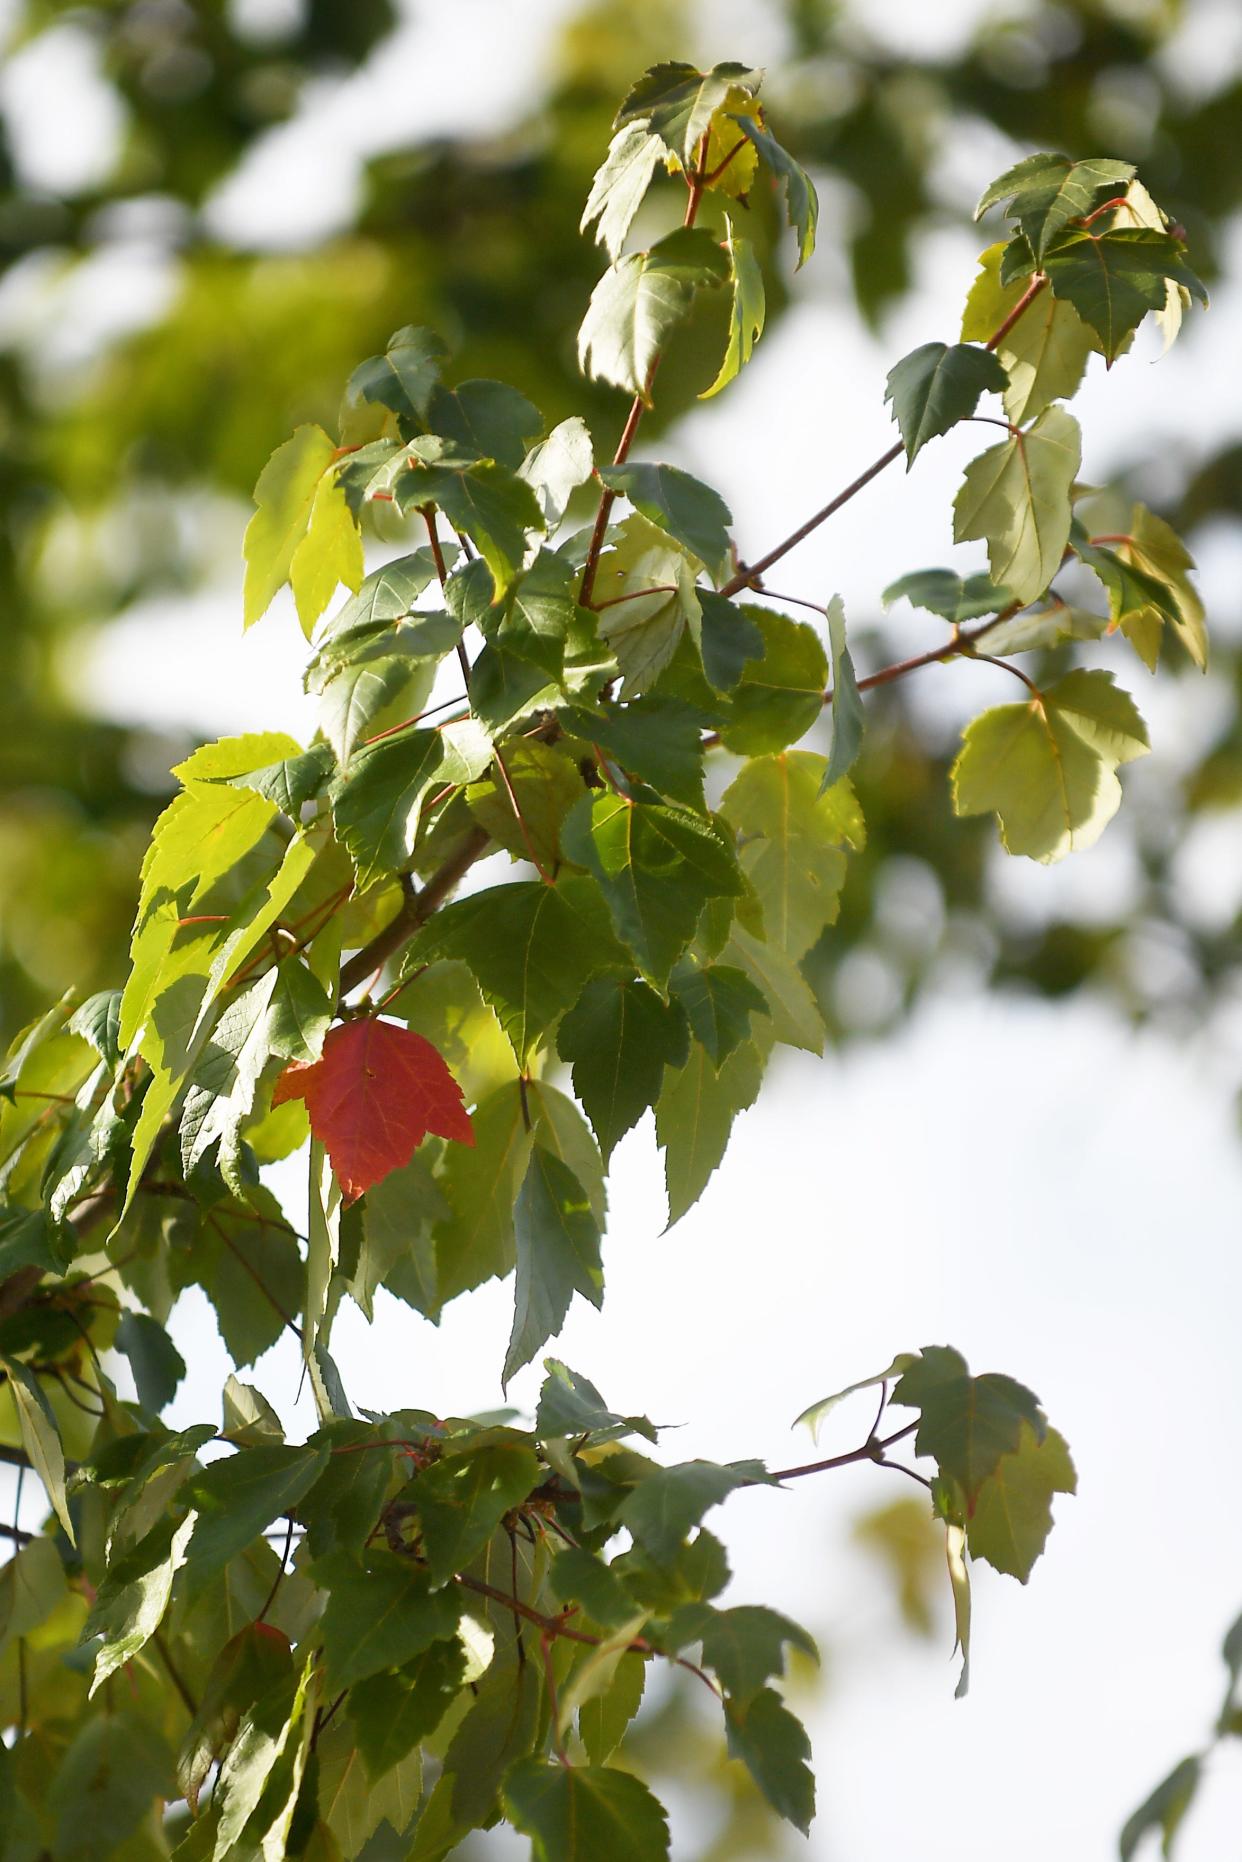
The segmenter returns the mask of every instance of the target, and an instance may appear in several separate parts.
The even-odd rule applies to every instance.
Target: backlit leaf
[[[679,1220],[697,1200],[722,1159],[736,1115],[754,1102],[762,1080],[763,1064],[753,1041],[741,1043],[718,1070],[705,1046],[693,1040],[685,1067],[668,1070],[656,1108],[656,1135],[663,1149],[670,1226]]]
[[[727,1700],[725,1710],[727,1740],[730,1756],[743,1761],[768,1802],[777,1813],[806,1834],[815,1811],[815,1780],[805,1760],[810,1756],[810,1744],[803,1727],[773,1690],[765,1687],[744,1705]]]
[[[1054,401],[1071,398],[1080,386],[1089,356],[1097,346],[1092,333],[1071,303],[1044,289],[1030,303],[994,350],[1009,378],[1001,398],[1007,418],[1017,424],[1031,421]],[[1029,280],[1002,287],[999,278],[1001,244],[988,248],[980,257],[980,273],[967,298],[961,332],[963,341],[986,342],[1000,329],[1025,293]]]
[[[356,591],[364,576],[363,542],[347,498],[333,476],[325,473],[318,482],[306,531],[298,543],[290,560],[289,577],[298,617],[305,635],[309,639],[319,618],[328,606],[339,584]]]
[[[750,241],[735,232],[730,224],[727,241],[732,271],[732,299],[727,346],[717,376],[699,398],[709,398],[720,392],[750,360],[756,343],[763,332],[766,309],[766,298],[762,272]]]
[[[631,121],[615,132],[605,158],[594,177],[578,230],[585,232],[595,223],[595,236],[615,264],[622,252],[630,225],[665,154],[663,142],[641,121]]]
[[[579,364],[584,374],[649,399],[648,380],[652,365],[669,335],[688,312],[697,289],[720,286],[729,274],[728,257],[707,230],[693,227],[668,234],[648,251],[625,256],[605,274],[594,289],[578,338]]]
[[[661,140],[684,169],[693,167],[698,142],[707,131],[714,113],[726,100],[732,88],[752,94],[759,88],[761,73],[737,63],[720,63],[706,74],[685,63],[674,61],[655,65],[639,78],[626,96],[614,120],[617,128],[632,123],[644,124],[648,132]]]
[[[975,211],[976,220],[992,205],[1009,202],[1009,212],[1027,238],[1036,261],[1041,261],[1049,244],[1066,224],[1088,213],[1105,191],[1122,194],[1135,169],[1130,163],[1104,158],[1073,161],[1064,155],[1041,153],[1023,159],[995,180],[982,194]]]
[[[829,790],[846,775],[857,759],[865,729],[865,714],[851,656],[846,643],[846,626],[843,602],[838,594],[828,604],[827,619],[832,667],[832,707],[833,733],[830,756],[822,779],[821,792]]]
[[[1098,234],[1085,230],[1064,234],[1047,253],[1042,263],[1053,295],[1071,302],[1084,322],[1097,333],[1105,358],[1110,363],[1149,311],[1162,311],[1170,282],[1185,289],[1205,304],[1207,299],[1203,284],[1184,262],[1181,244],[1168,233],[1141,227],[1124,227]]]
[[[1079,469],[1081,444],[1078,423],[1059,406],[1046,408],[1032,427],[987,450],[970,464],[954,504],[954,535],[957,542],[979,538],[987,541],[992,580],[1009,588],[1014,599],[1028,604],[1045,590],[1059,569],[1069,537],[1071,517],[1070,490]]]
[[[762,905],[767,940],[796,962],[836,918],[846,870],[846,849],[865,845],[865,830],[856,799],[847,779],[825,791],[826,759],[808,751],[790,751],[778,756],[750,758],[722,799],[721,812],[738,833],[740,862]]]
[[[396,1023],[363,1016],[334,1027],[325,1040],[322,1059],[311,1063],[291,1062],[274,1087],[273,1104],[304,1098],[314,1134],[325,1146],[345,1197],[352,1200],[393,1170],[408,1163],[414,1151],[429,1132],[470,1146],[474,1137],[461,1092],[437,1050],[421,1036]]]
[[[1078,1481],[1065,1439],[1049,1426],[1041,1441],[1028,1422],[1023,1422],[1017,1449],[1002,1456],[992,1474],[983,1482],[967,1522],[967,1538],[972,1558],[981,1558],[1025,1583],[1044,1547],[1052,1524],[1051,1500],[1055,1493],[1074,1493]]]
[[[534,1862],[659,1862],[670,1855],[666,1812],[647,1786],[632,1774],[598,1765],[568,1767],[531,1757],[514,1766],[506,1775],[503,1790],[505,1808],[516,1829],[531,1838]]]
[[[248,627],[264,615],[276,593],[289,578],[295,553],[306,535],[321,478],[334,458],[335,449],[329,436],[317,425],[302,425],[274,453],[260,475],[255,488],[256,510],[246,530],[243,548],[246,565],[244,597],[244,625]]]
[[[598,1307],[602,1304],[603,1286],[599,1226],[584,1189],[568,1166],[542,1144],[536,1141],[514,1209],[516,1248],[515,1319],[502,1374],[503,1385],[561,1328],[575,1291]]]

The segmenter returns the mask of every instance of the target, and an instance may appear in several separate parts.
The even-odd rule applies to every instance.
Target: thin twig
[[[491,842],[484,829],[474,827],[460,845],[418,892],[409,886],[402,906],[392,921],[342,966],[340,977],[341,994],[346,994],[378,969],[406,943],[453,890]]]

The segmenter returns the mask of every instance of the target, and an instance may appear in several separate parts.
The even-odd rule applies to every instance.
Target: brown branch
[[[527,823],[523,814],[508,770],[498,744],[494,746],[494,760],[528,855],[546,886],[555,883],[540,858]]]
[[[876,1438],[873,1434],[860,1447],[845,1453],[814,1462],[772,1472],[768,1477],[769,1481],[777,1482],[806,1476],[865,1461],[871,1461],[881,1465],[896,1465],[885,1462],[885,1450],[915,1432],[920,1425],[917,1420],[886,1438]]]
[[[748,587],[754,586],[765,571],[784,556],[863,489],[904,452],[904,442],[898,441],[839,494],[755,564],[742,567],[718,592],[728,598]],[[1041,274],[1036,276],[1027,290],[986,344],[986,350],[994,352],[1047,282]]]
[[[193,1721],[198,1715],[198,1706],[186,1683],[173,1662],[161,1633],[158,1629],[152,1634],[152,1641],[169,1676],[181,1700]]]
[[[376,971],[406,943],[453,890],[491,842],[483,828],[474,827],[465,838],[462,844],[417,892],[410,887],[396,916],[373,938],[343,965],[340,974],[341,994],[348,993]]]

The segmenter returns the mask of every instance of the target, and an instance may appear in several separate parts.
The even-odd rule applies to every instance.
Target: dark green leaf
[[[335,764],[328,745],[316,745],[305,753],[226,779],[230,786],[254,790],[271,801],[288,817],[296,823],[300,821],[302,807],[320,793]]]
[[[606,1161],[618,1141],[658,1099],[666,1065],[684,1066],[689,1051],[685,1016],[639,979],[620,977],[598,977],[588,983],[578,1002],[562,1020],[557,1038],[559,1055],[573,1064],[574,1089],[590,1119]]]
[[[331,791],[337,835],[355,863],[360,891],[382,874],[400,871],[409,861],[424,800],[439,771],[444,750],[439,733],[429,730],[414,730],[357,750]]]
[[[353,371],[345,398],[383,404],[411,428],[416,429],[425,421],[429,401],[439,379],[441,365],[447,358],[447,352],[440,338],[429,329],[405,326],[391,337],[384,355],[370,358]]]
[[[276,1518],[293,1509],[323,1471],[328,1459],[327,1447],[271,1445],[245,1449],[221,1459],[193,1477],[182,1490],[185,1500],[198,1514],[186,1562],[188,1580],[198,1589],[231,1559],[241,1553]]]
[[[1206,293],[1200,280],[1184,262],[1181,244],[1168,233],[1142,227],[1113,229],[1098,236],[1086,230],[1069,234],[1057,241],[1042,262],[1054,295],[1073,304],[1079,315],[1098,335],[1106,359],[1110,364],[1149,311],[1164,307],[1169,279],[1206,304]]]
[[[162,1736],[135,1712],[123,1706],[113,1712],[88,1718],[78,1725],[58,1768],[46,1782],[46,1799],[56,1820],[51,1852],[59,1862],[98,1862],[101,1857],[119,1857],[150,1812],[153,1800],[172,1796],[174,1789],[172,1756]]]
[[[1010,589],[993,584],[986,575],[977,574],[964,578],[952,570],[938,568],[912,572],[898,579],[884,590],[881,598],[886,608],[903,596],[914,605],[938,615],[955,626],[972,619],[997,613],[1012,603],[1013,598]]]
[[[701,1460],[693,1460],[651,1472],[634,1487],[619,1510],[618,1517],[641,1547],[657,1562],[672,1562],[689,1531],[700,1523],[705,1513],[739,1488],[768,1480],[762,1462],[752,1461],[721,1465]]]
[[[122,1316],[115,1335],[115,1345],[129,1360],[140,1404],[157,1415],[171,1401],[186,1371],[185,1363],[165,1328],[146,1313],[127,1311]]]
[[[865,714],[850,653],[847,647],[844,608],[840,596],[834,596],[827,609],[827,617],[832,665],[832,707],[833,733],[830,756],[822,781],[821,793],[833,787],[852,767],[859,753],[865,729]]]
[[[395,480],[392,492],[402,512],[435,505],[454,528],[466,534],[479,550],[490,571],[497,596],[502,596],[520,571],[526,548],[527,531],[544,531],[544,516],[532,488],[513,471],[489,458],[481,459],[438,441],[416,442],[421,452]]]
[[[562,1326],[575,1291],[598,1307],[602,1304],[603,1288],[599,1222],[575,1173],[543,1143],[535,1143],[514,1211],[516,1250],[515,1316],[502,1376],[504,1386]]]
[[[607,487],[626,496],[633,507],[696,555],[716,580],[722,581],[730,570],[731,546],[728,532],[733,514],[716,492],[686,472],[669,465],[642,463],[598,468],[597,477]]]
[[[336,1553],[316,1564],[316,1573],[329,1592],[319,1627],[332,1688],[346,1688],[383,1670],[400,1667],[432,1645],[454,1638],[461,1613],[460,1597],[455,1586],[432,1590],[429,1574],[394,1556],[377,1557],[372,1567],[364,1569],[343,1553]]]
[[[347,1709],[360,1752],[372,1781],[379,1779],[435,1730],[462,1688],[466,1667],[465,1651],[459,1640],[435,1642],[397,1673],[377,1673],[350,1687]]]
[[[403,1498],[418,1508],[421,1533],[421,1551],[435,1583],[443,1583],[470,1564],[487,1543],[507,1512],[525,1500],[540,1480],[540,1466],[532,1450],[518,1441],[507,1441],[455,1455],[446,1455],[421,1472],[403,1491]],[[537,1145],[532,1163],[542,1155]],[[519,1275],[522,1267],[519,1239]]]
[[[909,467],[924,445],[974,413],[981,394],[988,391],[1003,392],[1009,382],[1005,370],[992,352],[970,344],[947,345],[935,341],[921,346],[898,362],[888,373],[885,400],[890,403],[904,443]]]
[[[580,991],[585,978],[604,964],[625,961],[610,932],[597,887],[586,879],[571,876],[550,887],[541,881],[519,882],[482,891],[438,911],[412,942],[406,964],[426,964],[438,958],[459,958],[470,967],[486,1000],[493,1006],[521,1062]]]
[[[656,1862],[670,1854],[666,1812],[644,1783],[632,1774],[600,1766],[565,1766],[530,1757],[508,1771],[503,1788],[505,1808],[515,1827],[531,1838],[534,1862]]]
[[[1130,163],[1101,158],[1073,161],[1064,155],[1043,153],[1029,156],[1001,175],[984,191],[974,212],[977,220],[990,206],[1008,201],[1010,214],[1020,227],[1038,262],[1062,227],[1088,213],[1106,189],[1117,195],[1136,172]]]
[[[713,115],[735,87],[754,95],[761,80],[761,72],[734,62],[719,63],[707,74],[686,63],[673,61],[652,66],[634,83],[615,117],[615,128],[639,122],[663,142],[684,169],[693,167],[697,143],[708,129]]]
[[[544,420],[538,409],[517,390],[499,381],[470,378],[451,390],[437,385],[431,396],[425,421],[431,432],[457,444],[463,451],[494,460],[515,470],[520,467],[529,448],[543,434]]]
[[[995,1473],[1002,1457],[1017,1453],[1025,1424],[1039,1443],[1045,1439],[1047,1424],[1034,1393],[1004,1374],[990,1373],[972,1377],[961,1354],[948,1347],[926,1347],[914,1364],[905,1370],[893,1390],[891,1402],[920,1409],[920,1424],[915,1439],[916,1452],[934,1457],[942,1474],[958,1482],[970,1508],[985,1481]]]
[[[776,1812],[806,1834],[815,1811],[815,1780],[806,1762],[811,1750],[804,1728],[772,1689],[763,1688],[744,1706],[729,1700],[724,1707],[729,1755],[744,1762],[763,1794]]]
[[[793,1645],[814,1661],[819,1661],[815,1642],[806,1631],[786,1617],[763,1606],[737,1606],[723,1611],[704,1603],[683,1604],[671,1617],[662,1639],[663,1646],[674,1653],[698,1641],[702,1644],[704,1664],[713,1670],[730,1697],[730,1705],[744,1707],[771,1679],[784,1674],[786,1645]]]
[[[654,1442],[657,1432],[645,1417],[619,1416],[607,1408],[599,1392],[591,1382],[559,1361],[549,1358],[544,1361],[548,1375],[541,1389],[535,1424],[536,1433],[543,1438],[591,1436],[599,1440],[612,1440],[629,1433],[639,1433]]]
[[[687,960],[678,966],[670,980],[671,994],[683,1010],[695,1039],[702,1044],[718,1071],[740,1043],[749,1037],[751,1014],[769,1014],[767,1000],[753,981],[741,970],[729,965],[696,966]],[[667,1056],[671,1065],[684,1065],[689,1051],[683,1046],[681,1058]]]
[[[266,1039],[271,1053],[299,1061],[317,1061],[322,1050],[323,1040],[332,1019],[332,1006],[321,984],[306,966],[293,958],[287,958],[279,966],[267,1016]]]
[[[225,1643],[212,1665],[193,1720],[177,1757],[177,1783],[193,1810],[197,1810],[198,1796],[213,1764],[219,1760],[236,1733],[241,1719],[265,1694],[280,1685],[292,1683],[292,1662],[288,1639],[266,1623],[256,1622],[248,1624]]]
[[[557,683],[530,660],[507,649],[488,643],[472,666],[470,689],[471,707],[474,715],[498,735],[532,712],[552,706],[564,696]]]
[[[797,237],[799,250],[798,266],[804,264],[814,250],[818,216],[818,197],[809,176],[778,142],[751,118],[737,113],[732,119],[753,144],[774,175],[784,183],[787,220]]]
[[[587,868],[601,885],[617,934],[629,945],[645,975],[662,988],[677,957],[692,938],[704,905],[710,897],[739,895],[743,887],[731,846],[713,823],[690,810],[608,794],[584,797],[566,819],[561,841],[567,857]]]
[[[601,716],[571,708],[560,713],[562,729],[600,749],[623,773],[649,783],[668,799],[683,802],[701,811],[704,807],[702,726],[704,715],[679,699],[648,695],[621,706],[609,706]]]
[[[701,624],[701,647],[703,667],[708,681],[721,692],[732,692],[737,685],[748,662],[760,658],[765,649],[765,636],[759,625],[745,610],[711,591],[703,590],[699,595],[702,613]]]
[[[582,1702],[578,1710],[579,1733],[590,1761],[595,1765],[603,1765],[615,1750],[641,1706],[645,1685],[647,1664],[640,1654],[631,1651],[622,1654],[617,1662],[611,1678],[601,1692]]]
[[[0,1282],[22,1267],[32,1266],[42,1268],[46,1273],[63,1273],[72,1250],[72,1231],[53,1222],[44,1209],[30,1210],[18,1207],[0,1207]]]
[[[734,1050],[718,1070],[700,1041],[693,1041],[686,1066],[668,1072],[656,1108],[656,1136],[665,1153],[665,1177],[669,1207],[669,1226],[677,1222],[695,1203],[723,1157],[736,1115],[754,1102],[762,1079],[763,1065],[754,1043],[747,1041]]]
[[[648,251],[628,255],[604,274],[594,291],[578,337],[579,364],[584,374],[648,398],[648,381],[652,364],[674,328],[688,312],[697,288],[719,286],[729,275],[728,257],[710,233],[700,227],[670,232]]]

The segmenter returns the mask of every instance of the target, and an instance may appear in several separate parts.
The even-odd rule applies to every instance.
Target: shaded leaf
[[[882,600],[886,608],[903,596],[916,606],[937,614],[954,625],[959,625],[969,620],[996,613],[1012,604],[1013,596],[1009,589],[995,585],[988,576],[981,574],[963,577],[953,570],[937,568],[912,572],[899,578],[883,591]]]
[[[514,1373],[533,1358],[540,1347],[560,1330],[575,1291],[598,1307],[602,1304],[603,1286],[599,1224],[585,1192],[571,1169],[543,1144],[535,1142],[514,1210],[516,1249],[515,1316],[501,1380],[506,1386]]]
[[[597,475],[602,485],[627,497],[636,510],[698,557],[717,581],[722,581],[729,572],[731,548],[728,531],[733,515],[716,492],[688,473],[669,465],[640,463],[599,467]]]
[[[370,358],[354,371],[347,388],[346,399],[378,403],[390,409],[399,419],[413,427],[421,425],[448,352],[438,336],[429,329],[405,325],[391,337],[384,355]]]
[[[812,626],[758,607],[744,606],[739,611],[762,631],[764,645],[762,656],[748,660],[734,691],[729,719],[720,732],[727,747],[740,754],[754,756],[782,749],[803,735],[821,714],[829,665],[821,641]]]
[[[981,347],[963,343],[951,346],[935,342],[923,345],[899,361],[888,373],[885,400],[891,402],[910,466],[923,446],[931,439],[945,433],[962,420],[972,415],[983,392],[1003,392],[1009,382],[1005,370],[994,354]]]
[[[532,1449],[515,1439],[444,1457],[419,1473],[403,1491],[403,1496],[418,1508],[422,1553],[434,1583],[444,1584],[481,1552],[507,1513],[526,1499],[541,1479],[541,1468]],[[532,1166],[540,1156],[536,1146]]]
[[[641,980],[619,976],[594,978],[561,1023],[557,1038],[559,1055],[572,1063],[574,1088],[592,1124],[606,1161],[620,1138],[658,1098],[666,1065],[684,1066],[689,1050],[685,1017]]]
[[[514,1826],[532,1839],[532,1854],[537,1862],[655,1862],[670,1855],[666,1812],[645,1784],[632,1774],[596,1765],[568,1767],[529,1757],[506,1773],[503,1791],[505,1809]]]
[[[813,184],[804,170],[769,133],[748,116],[739,114],[733,117],[739,129],[746,135],[775,176],[784,184],[787,220],[797,237],[799,251],[798,266],[804,264],[814,250],[818,216],[818,198]]]
[[[763,1688],[744,1705],[725,1701],[725,1720],[729,1755],[742,1761],[772,1808],[805,1834],[815,1813],[815,1780],[805,1760],[810,1756],[810,1743],[801,1724],[772,1689]]]
[[[749,1033],[752,1014],[768,1015],[768,1001],[756,984],[740,968],[717,964],[700,967],[684,960],[670,976],[670,994],[683,1011],[691,1031],[719,1069]],[[677,1054],[667,1054],[668,1065],[684,1065],[688,1056],[688,1045],[682,1041]]]
[[[1131,163],[1104,158],[1075,161],[1056,153],[1038,153],[1023,159],[991,183],[982,195],[975,210],[976,220],[992,205],[1009,202],[1009,212],[1023,232],[1037,261],[1041,261],[1049,244],[1067,223],[1088,213],[1105,190],[1120,193],[1135,172]]]
[[[186,1561],[187,1575],[197,1588],[246,1548],[276,1518],[295,1507],[327,1465],[327,1447],[264,1445],[238,1451],[194,1475],[181,1490],[182,1497],[198,1514]]]
[[[186,1559],[186,1548],[196,1525],[196,1515],[190,1511],[179,1525],[164,1519],[122,1557],[111,1562],[95,1597],[81,1636],[83,1643],[98,1637],[90,1696],[150,1640],[162,1621],[170,1599],[174,1576]]]
[[[615,126],[642,123],[650,134],[660,139],[683,168],[690,169],[695,162],[696,146],[707,131],[713,116],[734,88],[753,94],[759,87],[761,73],[735,62],[719,63],[707,74],[684,62],[670,61],[651,67],[634,83],[617,113]]]
[[[1127,338],[1149,312],[1163,310],[1170,282],[1181,286],[1206,305],[1207,295],[1199,278],[1184,262],[1181,243],[1167,233],[1143,227],[1128,227],[1097,234],[1085,229],[1060,237],[1042,260],[1052,293],[1072,303],[1083,321],[1097,333],[1107,363],[1117,358]]]
[[[1130,1862],[1146,1835],[1158,1833],[1162,1836],[1161,1852],[1166,1859],[1172,1855],[1174,1838],[1196,1795],[1202,1773],[1202,1760],[1197,1754],[1182,1760],[1128,1819],[1121,1833],[1119,1842],[1121,1862]]]
[[[394,482],[393,493],[402,513],[435,505],[454,528],[466,534],[476,546],[490,570],[497,595],[503,595],[519,572],[525,555],[527,532],[544,530],[544,515],[532,488],[513,470],[489,458],[479,458],[433,439],[419,443],[426,458],[411,462]]]
[[[605,274],[594,289],[578,338],[578,358],[583,374],[648,398],[648,379],[652,365],[670,334],[687,313],[697,289],[718,287],[730,273],[727,256],[710,233],[700,227],[671,232],[647,251],[625,256]]]
[[[384,1556],[365,1569],[342,1552],[317,1562],[316,1570],[327,1589],[327,1601],[319,1626],[332,1687],[347,1688],[383,1670],[399,1667],[434,1644],[454,1639],[461,1613],[460,1597],[454,1586],[433,1590],[429,1574],[394,1556]]]
[[[702,1460],[694,1460],[650,1472],[632,1488],[618,1511],[617,1517],[637,1542],[656,1562],[672,1561],[689,1532],[700,1523],[705,1513],[739,1488],[768,1480],[763,1465],[755,1460],[721,1465]]]
[[[121,1317],[115,1336],[115,1347],[128,1358],[141,1406],[157,1414],[171,1401],[186,1371],[186,1365],[164,1326],[146,1313],[127,1311]]]

